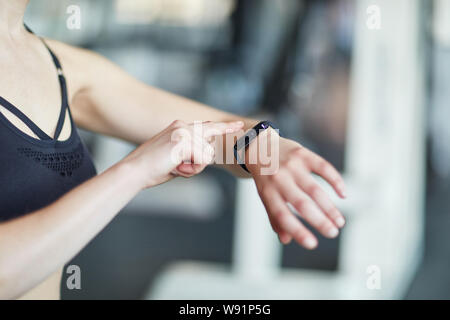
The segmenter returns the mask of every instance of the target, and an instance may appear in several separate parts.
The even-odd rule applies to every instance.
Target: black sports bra
[[[80,138],[73,120],[68,103],[66,81],[59,60],[42,38],[41,39],[51,56],[57,70],[61,93],[61,107],[54,137],[49,136],[15,106],[0,96],[0,105],[12,113],[26,125],[38,138],[33,137],[23,132],[14,125],[0,112],[0,222],[18,217],[47,206],[69,191],[90,178],[96,175],[96,171],[90,155]],[[62,141],[57,141],[64,124],[66,113],[70,116],[71,132],[69,139]]]

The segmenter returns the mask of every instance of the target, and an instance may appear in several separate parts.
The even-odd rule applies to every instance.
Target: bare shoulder
[[[95,81],[102,80],[103,77],[111,76],[111,75],[117,67],[107,59],[101,55],[93,51],[71,45],[55,40],[49,39],[45,39],[46,42],[51,49],[56,55],[60,61],[69,84],[75,92],[83,88],[85,88],[95,84]]]
[[[52,50],[58,55],[66,59],[71,60],[86,59],[90,56],[92,57],[96,55],[93,51],[87,50],[86,49],[70,45],[63,42],[47,38],[44,38],[45,41]]]
[[[58,41],[49,39],[45,39],[46,43],[59,59],[61,63],[66,80],[68,89],[69,101],[75,121],[88,127],[89,119],[95,117],[95,113],[92,112],[92,107],[95,107],[99,101],[103,101],[107,98],[116,95],[117,99],[126,87],[131,88],[136,88],[138,83],[133,77],[129,75],[118,66],[101,55],[93,51],[77,47]]]

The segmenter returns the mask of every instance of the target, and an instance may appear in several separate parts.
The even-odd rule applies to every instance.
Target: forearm
[[[0,298],[13,298],[22,294],[36,285],[73,257],[97,234],[101,231],[120,210],[141,190],[141,182],[136,179],[140,175],[133,174],[133,168],[125,162],[121,162],[98,176],[89,180],[68,193],[49,206],[20,218],[0,224]]]
[[[121,137],[133,137],[131,141],[138,144],[154,134],[154,131],[165,127],[175,120],[182,120],[188,123],[207,121],[219,122],[238,121],[244,121],[244,126],[240,132],[230,135],[226,135],[222,136],[221,142],[217,141],[216,154],[216,161],[218,166],[226,169],[236,176],[243,177],[251,177],[235,161],[233,152],[234,142],[233,136],[240,137],[247,130],[253,127],[259,120],[241,116],[220,110],[192,100],[152,87],[143,88],[142,98],[138,99],[139,95],[134,95],[135,103],[135,115],[129,114],[128,118],[134,117],[133,121],[136,125],[129,132]],[[146,106],[142,101],[151,101],[154,107]],[[151,110],[158,109],[158,113]],[[147,119],[152,119],[151,122]]]
[[[182,120],[188,123],[205,121],[224,122],[240,120],[244,122],[244,127],[242,131],[234,135],[238,137],[256,124],[258,120],[244,117],[219,110],[195,101],[144,84],[134,79],[129,79],[132,85],[124,85],[121,92],[127,92],[127,95],[98,95],[94,92],[88,92],[80,94],[75,101],[74,107],[76,119],[81,126],[86,129],[111,136],[136,144],[140,144],[152,137],[175,120]],[[217,153],[219,166],[227,169],[237,176],[245,177],[249,176],[240,166],[236,165],[233,156],[233,142],[231,136],[227,138],[223,136],[223,143],[219,145],[222,149]],[[126,97],[126,101],[120,101]]]
[[[246,118],[214,108],[198,102],[145,84],[125,74],[122,76],[127,78],[118,90],[119,84],[110,84],[113,88],[100,88],[96,90],[88,89],[78,94],[74,99],[72,108],[76,122],[81,127],[88,130],[119,138],[138,145],[149,139],[162,130],[175,120],[180,120],[190,123],[198,121],[209,121],[224,122],[240,120],[245,121],[245,127],[249,128],[255,123],[254,119]],[[107,94],[110,90],[113,94]]]

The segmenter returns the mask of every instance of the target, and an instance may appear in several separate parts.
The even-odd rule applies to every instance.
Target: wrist
[[[140,164],[138,160],[131,157],[127,157],[115,165],[116,169],[124,180],[129,186],[130,188],[135,189],[139,192],[144,189],[149,187],[148,182],[147,176],[144,171],[145,167]]]
[[[254,140],[250,142],[245,151],[245,165],[252,176],[258,175],[262,173],[262,168],[271,167],[275,164],[274,161],[279,161],[277,156],[279,152],[278,148],[280,136],[278,130],[271,127],[269,128],[261,132]]]

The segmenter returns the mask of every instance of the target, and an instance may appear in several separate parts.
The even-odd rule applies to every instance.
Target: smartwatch
[[[268,129],[269,127],[273,129],[278,130],[279,135],[281,136],[278,128],[271,122],[266,120],[267,121],[262,121],[257,124],[251,129],[247,131],[247,133],[237,140],[234,146],[234,155],[237,162],[245,171],[249,172],[245,164],[245,152],[252,141],[263,131]],[[243,153],[242,157],[238,154]]]

